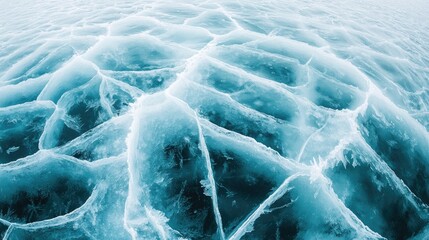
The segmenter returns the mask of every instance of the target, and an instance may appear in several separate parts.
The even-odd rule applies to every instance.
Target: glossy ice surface
[[[385,239],[429,239],[429,3],[423,0],[341,1],[225,1],[40,1],[0,1],[0,237],[6,240],[44,239]]]

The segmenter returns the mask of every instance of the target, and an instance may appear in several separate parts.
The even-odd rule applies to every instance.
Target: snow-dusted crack
[[[300,174],[294,174],[286,179],[275,192],[270,195],[265,201],[261,203],[257,209],[242,223],[228,239],[240,239],[247,232],[252,231],[253,225],[254,223],[260,215],[264,214],[265,211],[267,211],[271,204],[272,204],[277,200],[281,198],[288,190],[288,186],[291,181],[300,176]]]

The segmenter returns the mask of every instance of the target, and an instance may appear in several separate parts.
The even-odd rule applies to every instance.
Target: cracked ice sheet
[[[417,0],[408,5],[395,0],[351,2],[353,1],[218,2],[118,1],[114,3],[99,1],[83,4],[77,1],[34,1],[6,2],[0,10],[0,224],[0,236],[4,239],[313,239],[425,239],[429,231],[429,133],[429,48],[423,43],[428,42],[427,3]]]

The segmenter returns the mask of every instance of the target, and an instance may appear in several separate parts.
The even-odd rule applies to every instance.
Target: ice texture
[[[3,240],[150,239],[429,239],[429,20],[429,5],[425,0],[341,1],[249,1],[168,1],[100,1],[60,1],[2,1],[0,16],[0,236]]]

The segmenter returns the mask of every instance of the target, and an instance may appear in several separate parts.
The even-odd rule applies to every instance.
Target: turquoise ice
[[[146,239],[429,239],[429,4],[422,0],[344,1],[248,1],[167,1],[100,1],[40,1],[0,1],[0,237],[4,240],[107,239],[111,240]]]

